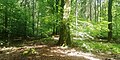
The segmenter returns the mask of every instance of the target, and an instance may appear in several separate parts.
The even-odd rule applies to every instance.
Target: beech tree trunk
[[[71,44],[70,31],[69,22],[69,18],[70,10],[71,0],[60,0],[61,6],[60,4],[61,7],[60,11],[61,13],[60,12],[61,16],[60,31],[60,36],[59,40],[57,44],[63,46],[61,45],[66,45],[70,46]]]

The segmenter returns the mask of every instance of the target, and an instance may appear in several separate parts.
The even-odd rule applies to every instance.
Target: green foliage
[[[93,23],[94,25],[92,26],[94,26],[93,30],[90,30],[92,35],[92,36],[101,37],[107,37],[107,33],[109,30],[108,31],[108,26],[109,22],[105,21],[102,21],[97,23]]]
[[[81,50],[89,52],[103,53],[108,53],[109,52],[113,54],[119,54],[120,52],[120,44],[110,43],[99,42],[91,41],[87,41],[83,40],[85,41],[77,40],[73,40],[73,44],[74,48],[75,46],[80,48]]]
[[[37,54],[36,50],[34,48],[30,48],[24,51],[23,52],[22,54],[25,56]]]
[[[109,22],[105,21],[97,22],[92,22],[88,21],[90,22],[86,21],[78,21],[78,23],[77,30],[76,31],[76,27],[75,25],[72,26],[74,31],[73,30],[72,34],[75,35],[75,30],[76,32],[77,31],[78,35],[80,35],[79,32],[87,33],[89,35],[95,37],[104,37],[102,36],[107,37],[107,33],[109,30],[108,31],[108,26]]]

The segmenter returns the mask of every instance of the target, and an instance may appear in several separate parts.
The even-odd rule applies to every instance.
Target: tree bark
[[[102,19],[101,20],[102,15],[101,17],[102,8],[102,4],[101,0],[100,1],[100,23]]]
[[[91,6],[92,2],[93,1],[89,0],[90,10],[90,16],[89,17],[91,22],[92,20],[92,4]]]
[[[4,31],[5,35],[5,36],[3,37],[8,38],[8,30],[7,32],[8,28],[7,30],[8,24],[8,17],[7,6],[5,8],[6,12],[5,10],[5,18],[4,16],[5,24],[5,33]]]
[[[7,41],[8,37],[8,7],[7,2],[9,1],[6,0],[5,8],[4,17],[4,27],[5,27],[3,31],[4,33],[4,37]]]
[[[76,22],[76,38],[77,36],[77,31],[78,27],[77,29],[78,23],[78,0],[76,0],[75,12],[75,16]]]
[[[97,6],[96,5],[96,0],[95,0],[95,4],[94,2],[95,6],[95,9],[94,7],[95,11],[95,23],[97,21],[96,12],[97,14],[96,9]]]
[[[70,31],[69,22],[69,18],[70,10],[71,0],[63,0],[59,1],[61,2],[61,11],[60,9],[61,13],[61,17],[60,30],[60,36],[59,40],[57,44],[63,46],[61,45],[66,45],[70,46],[71,44]]]
[[[108,24],[108,30],[109,28],[108,37],[108,41],[111,41],[112,37],[112,2],[114,0],[109,0],[108,3],[108,22],[111,22],[111,23]]]
[[[34,22],[35,18],[34,14],[35,6],[35,0],[31,1],[33,2],[32,9],[32,18],[33,22],[32,23],[33,35],[34,37],[34,30],[35,32],[34,24],[35,26]]]
[[[99,20],[99,0],[97,0],[97,23]]]
[[[55,24],[53,25],[53,33],[52,33],[53,35],[57,35],[58,34],[58,15],[59,13],[58,14],[59,0],[55,0],[55,3],[54,3],[55,7],[53,6],[53,8],[55,8],[55,11],[53,11],[53,13],[56,18],[55,18]],[[54,9],[53,10],[54,10]],[[55,13],[54,13],[55,12]]]

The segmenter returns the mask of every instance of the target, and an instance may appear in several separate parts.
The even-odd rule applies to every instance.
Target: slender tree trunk
[[[92,10],[91,12],[92,8],[92,4],[91,6],[92,2],[93,1],[89,0],[90,10],[89,8],[90,12],[90,16],[89,14],[90,21],[92,21]]]
[[[108,3],[108,22],[111,22],[109,25],[108,23],[108,30],[109,28],[108,37],[108,41],[111,41],[112,37],[112,3],[113,0],[109,0]]]
[[[97,21],[99,21],[99,0],[97,0]]]
[[[35,18],[34,14],[35,6],[35,0],[31,1],[33,2],[32,9],[33,9],[32,12],[32,18],[33,22],[32,23],[33,35],[34,37],[34,30],[35,32],[34,26],[34,22]]]
[[[56,18],[56,26],[57,24],[59,19],[58,18],[59,13],[58,15],[58,13],[59,1],[60,0],[56,0],[56,15],[57,13]],[[55,33],[57,36],[58,32],[58,27],[57,25],[55,31],[56,29],[56,33]]]
[[[57,45],[63,45],[64,43],[64,39],[63,41],[64,36],[62,35],[65,35],[61,33],[64,33],[63,29],[64,31],[64,26],[62,26],[63,24],[62,20],[63,20],[64,7],[65,2],[63,1],[65,0],[59,0],[60,2],[60,9],[61,7],[60,12],[60,17],[61,21],[60,26],[61,24],[60,29],[60,37],[58,42]]]
[[[96,12],[96,0],[95,1],[94,5],[95,3],[95,23],[97,21]]]
[[[7,4],[5,7],[5,13],[4,18],[5,22],[5,26],[4,35],[5,33],[4,38],[7,39],[8,37],[8,13]]]
[[[77,31],[78,19],[78,0],[76,0],[76,4],[75,8],[76,12],[75,10],[76,22],[76,38],[77,36]]]
[[[38,9],[37,16],[37,37],[39,33],[39,11]]]
[[[63,8],[59,11],[61,11],[61,21],[60,26],[61,24],[60,29],[60,37],[58,43],[58,45],[66,45],[70,46],[71,44],[70,31],[69,22],[69,18],[70,10],[71,0],[62,0],[60,1],[61,3],[61,8]]]
[[[24,37],[26,40],[27,34],[27,0],[25,0],[25,8],[24,6],[25,12],[25,17],[26,15],[25,20],[25,30],[24,28],[25,32]]]
[[[101,21],[101,16],[102,8],[102,4],[101,0],[100,1],[100,23]]]
[[[119,31],[118,30],[119,26],[118,21],[120,21],[116,18],[118,15],[115,11],[114,15],[115,13],[115,17],[116,21],[115,22],[116,34],[115,36],[118,38],[119,38]],[[116,4],[115,9],[118,10],[117,8],[118,6]],[[114,1],[117,2],[117,1],[118,0]]]
[[[8,0],[6,0],[5,6],[4,19],[4,27],[5,27],[3,31],[4,33],[4,37],[7,41],[8,39],[8,5],[7,4]]]
[[[57,27],[58,23],[58,12],[59,0],[55,0],[55,4],[54,2],[55,7],[53,5],[53,10],[55,9],[55,14],[54,11],[53,12],[53,13],[55,17],[55,23],[53,27],[53,33],[51,34],[56,35],[58,34],[58,25]]]

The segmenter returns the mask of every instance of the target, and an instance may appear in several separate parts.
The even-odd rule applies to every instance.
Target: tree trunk
[[[77,31],[78,27],[77,29],[78,21],[78,0],[76,0],[75,12],[76,22],[76,38],[77,36]]]
[[[93,1],[89,0],[90,10],[90,14],[89,17],[91,22],[92,20],[92,13],[91,8],[92,10],[92,4],[91,6],[92,2]]]
[[[100,1],[100,23],[102,19],[101,18],[102,8],[102,4],[101,0]]]
[[[70,10],[71,0],[62,0],[60,1],[61,3],[60,7],[61,5],[61,11],[60,9],[61,13],[61,17],[60,30],[60,36],[59,40],[57,44],[60,45],[66,45],[70,46],[71,44],[70,31],[69,22],[69,18]]]
[[[97,6],[96,5],[96,0],[95,1],[95,9],[94,7],[95,11],[95,22],[97,21],[96,12],[97,14],[96,10]]]
[[[7,40],[8,36],[8,30],[7,32],[8,28],[7,30],[8,24],[8,17],[7,6],[5,7],[5,11],[6,9],[4,18],[5,22],[5,26],[4,35],[5,33],[4,38],[6,38]]]
[[[39,16],[40,18],[39,14],[39,10],[38,9],[37,16],[37,37],[39,34]]]
[[[99,0],[97,0],[97,23],[99,20]]]
[[[59,0],[55,0],[54,6],[55,5],[55,7],[53,6],[53,10],[54,10],[54,8],[55,8],[55,11],[53,11],[53,14],[56,18],[55,18],[55,24],[53,25],[53,32],[52,35],[57,35],[58,34],[58,26],[57,25],[58,25],[58,6],[59,6]],[[55,12],[55,13],[54,13]]]
[[[58,25],[58,10],[59,4],[59,0],[56,0],[56,15],[57,13],[56,18],[56,25]],[[55,26],[55,33],[56,35],[59,34],[58,31],[58,26]]]
[[[108,22],[111,22],[109,25],[108,23],[108,30],[109,28],[108,37],[108,41],[111,41],[112,37],[112,3],[113,0],[109,0],[108,3]]]
[[[7,0],[5,6],[4,19],[4,27],[5,27],[3,31],[4,35],[4,37],[7,41],[8,37],[8,7],[7,2],[8,2]]]
[[[25,20],[25,27],[24,31],[25,31],[24,37],[26,40],[27,34],[27,18],[28,20],[27,15],[27,0],[25,0],[25,8],[24,6],[25,12],[25,17],[26,15]]]
[[[33,35],[34,37],[34,30],[35,32],[34,26],[34,22],[35,18],[34,14],[35,6],[35,0],[31,1],[33,2],[32,9],[33,9],[32,12],[32,18],[33,22],[32,23]]]

